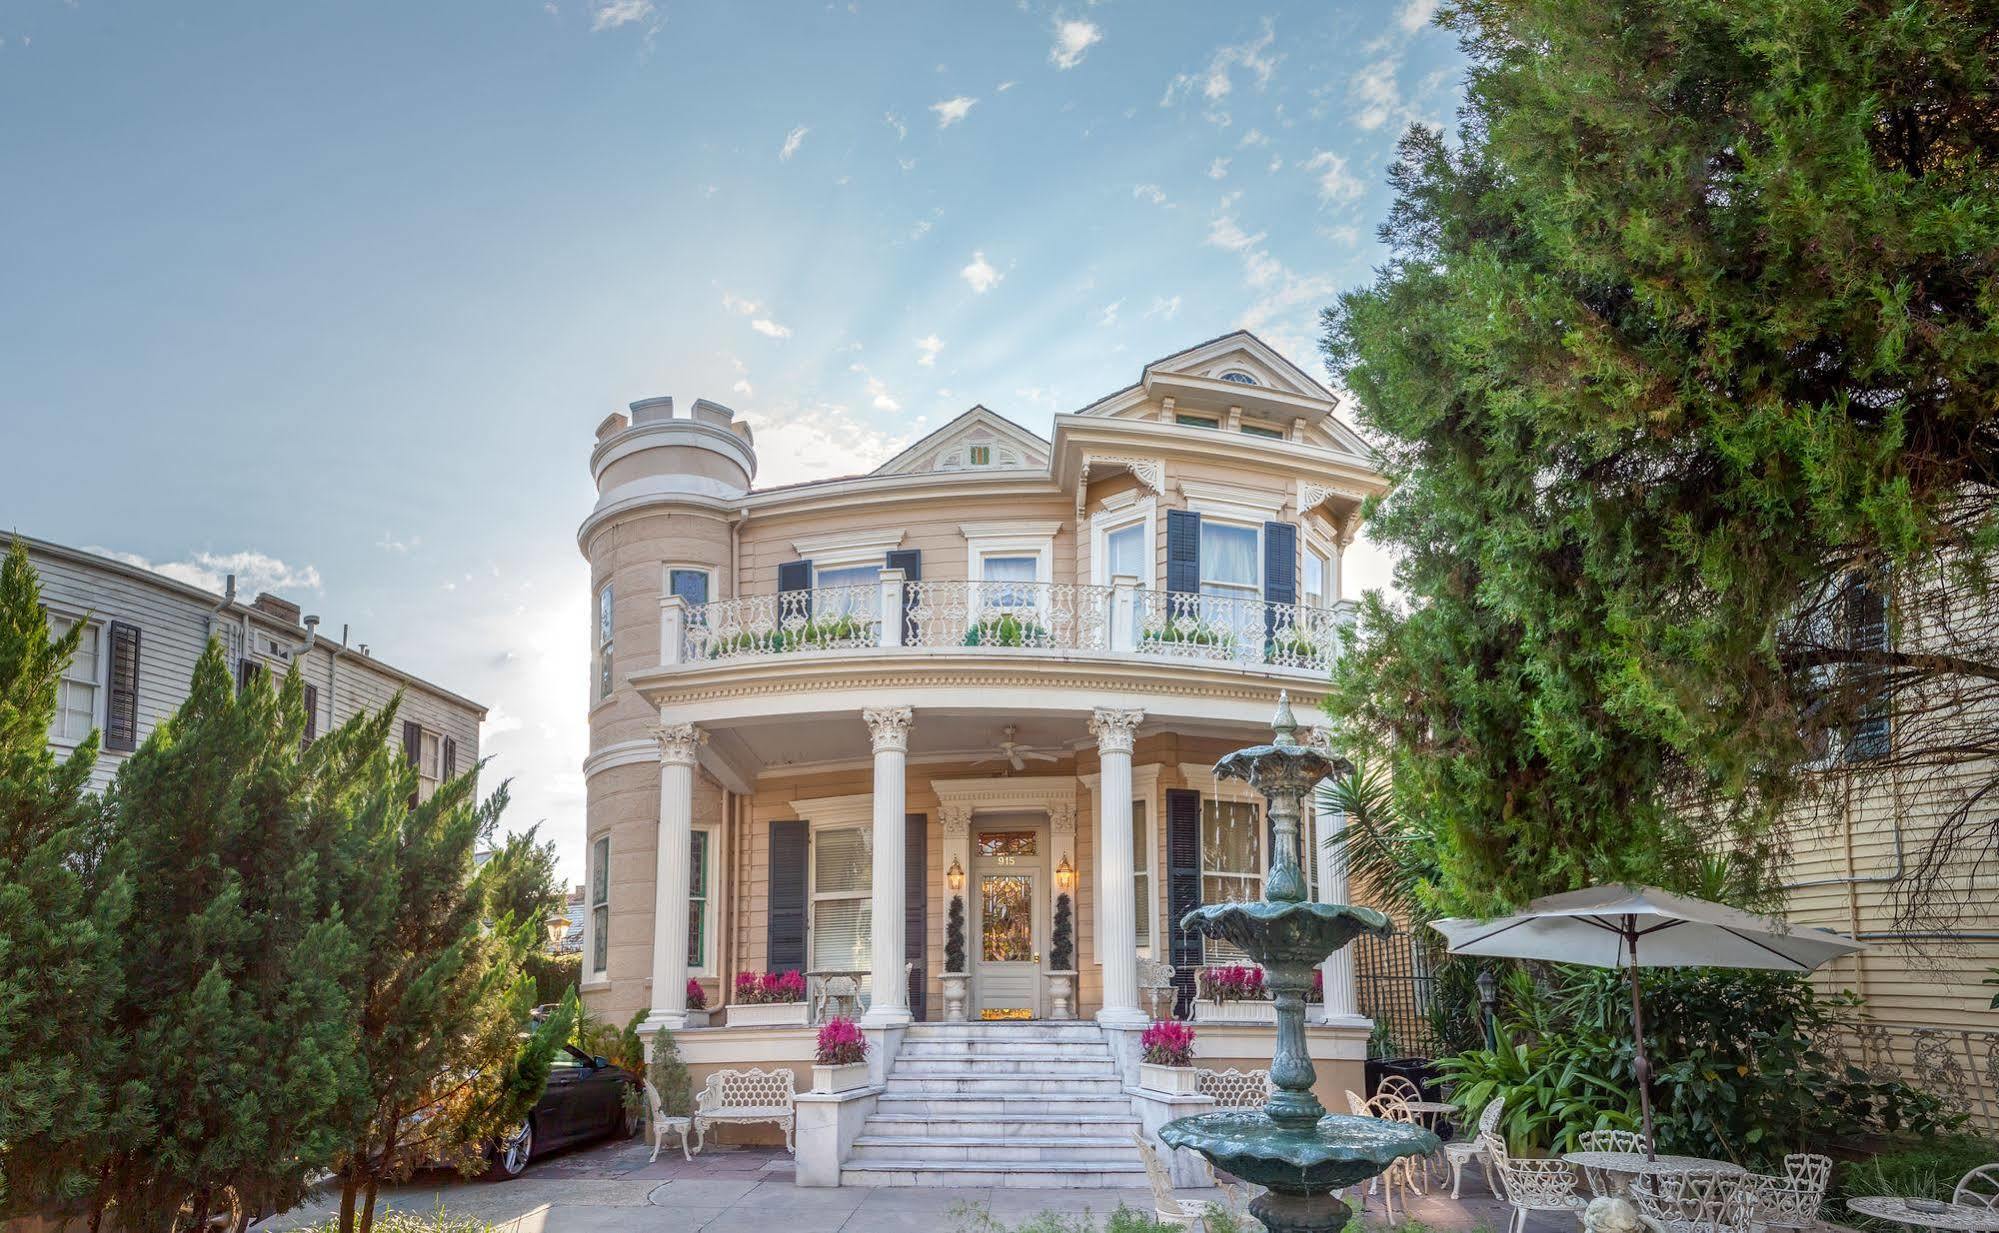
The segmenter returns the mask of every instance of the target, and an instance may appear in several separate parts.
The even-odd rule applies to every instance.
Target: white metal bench
[[[705,1133],[711,1125],[726,1123],[770,1123],[782,1127],[787,1151],[793,1152],[795,1083],[792,1071],[782,1068],[770,1070],[752,1069],[726,1069],[711,1073],[698,1097],[694,1118],[697,1153],[705,1144]]]

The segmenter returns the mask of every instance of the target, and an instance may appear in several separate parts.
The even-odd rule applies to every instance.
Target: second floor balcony
[[[1164,591],[1120,579],[1109,585],[1011,581],[909,581],[887,570],[877,583],[804,589],[691,605],[669,598],[662,606],[662,634],[666,665],[696,666],[857,652],[918,655],[999,654],[1051,658],[1103,656],[1165,664],[1181,662],[1324,679],[1341,651],[1356,612],[1351,601],[1326,607],[1268,601],[1250,596]]]

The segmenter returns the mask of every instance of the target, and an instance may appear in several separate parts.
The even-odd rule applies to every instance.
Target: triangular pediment
[[[1248,331],[1236,331],[1152,362],[1143,369],[1140,382],[1082,409],[1081,414],[1115,417],[1143,417],[1152,413],[1147,389],[1160,379],[1192,378],[1205,382],[1220,382],[1283,395],[1288,398],[1326,403],[1329,410],[1338,397],[1296,364]]]
[[[936,472],[967,472],[1045,470],[1048,465],[1048,445],[1041,437],[982,406],[977,405],[918,441],[875,470],[876,475],[914,474]]]

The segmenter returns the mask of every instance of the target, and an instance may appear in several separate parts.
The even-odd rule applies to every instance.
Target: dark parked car
[[[627,1101],[626,1092],[638,1093],[638,1077],[600,1057],[592,1057],[567,1044],[554,1057],[547,1087],[525,1123],[493,1152],[489,1177],[497,1180],[518,1176],[533,1158],[560,1147],[610,1135],[629,1137],[637,1131],[636,1101]]]

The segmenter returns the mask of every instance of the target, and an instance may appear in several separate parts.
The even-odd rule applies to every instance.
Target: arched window
[[[1236,369],[1220,373],[1220,379],[1226,381],[1242,385],[1257,385],[1256,380],[1249,374]]]

